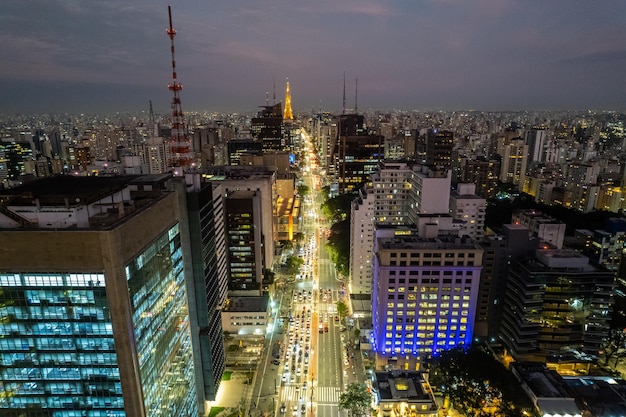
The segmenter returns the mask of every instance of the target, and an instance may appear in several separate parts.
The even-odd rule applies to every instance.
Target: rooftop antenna
[[[344,70],[343,79],[343,99],[342,110],[342,114],[345,114],[346,110],[346,89],[345,76],[345,72]]]
[[[358,90],[358,78],[356,78],[355,89],[355,114],[357,114],[358,113],[357,108]]]
[[[270,92],[266,91],[266,106],[270,105],[269,104],[269,93]]]
[[[173,175],[182,176],[184,167],[188,166],[192,161],[190,147],[186,137],[184,120],[179,93],[183,87],[177,78],[175,55],[174,38],[176,34],[172,21],[171,5],[168,5],[169,27],[166,32],[171,41],[172,71],[172,80],[168,85],[168,89],[173,92],[172,104],[171,102],[172,113],[170,150],[171,154],[168,163],[172,168]]]
[[[156,136],[155,127],[155,118],[153,108],[152,100],[149,100],[149,119],[150,131],[152,135],[152,136]]]
[[[276,99],[275,82],[275,77],[273,80],[273,105],[277,104],[276,103]]]

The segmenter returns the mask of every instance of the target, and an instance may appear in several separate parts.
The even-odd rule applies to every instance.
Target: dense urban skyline
[[[277,101],[284,99],[284,81],[291,80],[294,111],[309,111],[312,107],[332,111],[341,110],[344,71],[346,75],[346,107],[355,107],[355,81],[358,77],[358,108],[518,110],[523,109],[600,109],[623,110],[626,91],[623,76],[626,69],[626,52],[624,48],[626,4],[617,2],[603,8],[589,1],[537,2],[481,0],[463,4],[449,0],[415,1],[322,1],[310,2],[228,2],[172,1],[179,77],[185,87],[182,94],[184,110],[247,111],[265,103],[266,91],[272,101],[274,83]],[[168,112],[170,97],[166,85],[171,76],[166,1],[109,2],[33,1],[4,1],[0,27],[2,56],[0,106],[1,112],[101,112],[142,110],[151,99],[157,112]]]

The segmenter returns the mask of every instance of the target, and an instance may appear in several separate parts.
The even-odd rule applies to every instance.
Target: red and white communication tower
[[[175,176],[182,176],[185,168],[190,167],[193,162],[193,156],[191,150],[190,143],[187,139],[185,128],[184,118],[179,93],[183,87],[177,78],[175,55],[174,38],[177,32],[173,27],[172,20],[171,5],[168,5],[169,23],[169,27],[166,31],[171,41],[172,71],[172,81],[168,84],[168,88],[173,94],[171,106],[172,110],[171,131],[171,137],[169,143],[170,154],[168,160],[168,165]]]

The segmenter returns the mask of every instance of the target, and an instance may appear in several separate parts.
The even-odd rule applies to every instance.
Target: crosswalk
[[[313,387],[313,401],[321,405],[326,404],[337,404],[341,393],[340,387],[328,387],[324,386],[322,387]],[[281,398],[281,402],[296,401],[302,400],[306,401],[310,401],[311,397],[311,390],[310,389],[303,390],[295,385],[287,385],[282,387]]]
[[[317,390],[316,395],[317,393],[316,401],[320,404],[328,403],[331,404],[337,404],[339,400],[340,391],[340,387],[317,387],[316,390]]]

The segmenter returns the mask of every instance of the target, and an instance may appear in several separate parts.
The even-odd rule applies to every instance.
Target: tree
[[[340,320],[343,320],[346,316],[349,310],[347,305],[342,301],[338,301],[336,302],[337,312],[340,318]]]
[[[297,193],[301,198],[304,197],[310,193],[310,188],[307,186],[303,184],[298,186],[297,187]]]
[[[301,257],[295,256],[290,256],[286,259],[285,263],[285,267],[286,265],[289,274],[293,275],[297,274],[300,268],[304,263],[304,261]]]
[[[349,220],[344,220],[332,225],[330,230],[330,234],[328,238],[327,246],[329,250],[329,255],[337,270],[342,274],[347,276],[349,273],[350,237],[350,224]]]
[[[370,394],[366,385],[362,383],[349,383],[345,392],[340,394],[338,405],[340,411],[347,411],[349,417],[361,417],[369,413],[370,410],[371,398]]]
[[[483,350],[477,347],[467,350],[461,347],[441,352],[429,361],[429,381],[434,388],[443,391],[443,395],[448,398],[454,407],[466,415],[478,415],[482,412],[493,416],[514,417],[520,414],[521,406],[531,407],[529,401],[513,375],[499,362]]]
[[[600,346],[599,353],[601,356],[601,364],[615,371],[620,360],[626,356],[626,331],[623,329],[611,329],[608,336],[603,340]]]

